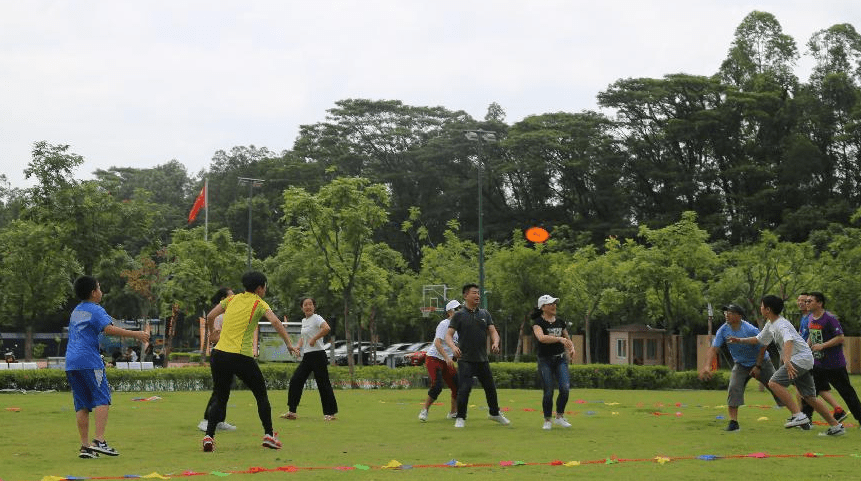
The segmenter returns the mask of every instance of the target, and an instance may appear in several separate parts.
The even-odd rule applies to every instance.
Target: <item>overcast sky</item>
[[[804,53],[810,34],[838,23],[851,23],[861,31],[861,0],[747,1],[735,0],[557,0],[424,0],[289,1],[285,0],[197,1],[83,1],[0,0],[0,170],[16,188],[33,184],[22,176],[35,141],[68,145],[87,162],[75,172],[77,179],[90,179],[93,171],[112,167],[153,167],[175,159],[185,165],[191,177],[208,167],[214,151],[249,144],[279,152],[292,147],[300,125],[322,121],[335,101],[348,98],[393,99],[415,106],[441,106],[482,118],[491,102],[500,103],[510,125],[532,114],[596,109],[596,94],[621,77],[661,77],[669,73],[714,74],[727,53],[736,27],[753,9],[772,13]],[[810,63],[802,60],[796,73],[806,82]]]

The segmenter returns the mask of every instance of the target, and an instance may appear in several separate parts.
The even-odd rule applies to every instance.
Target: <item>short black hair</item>
[[[826,299],[825,295],[821,292],[817,291],[813,291],[808,294],[811,298],[812,297],[816,298],[817,302],[821,303],[823,308],[825,307]]]
[[[220,287],[211,299],[211,304],[217,304],[228,296],[228,292],[232,290],[228,287]]]
[[[265,275],[260,272],[256,271],[250,271],[243,274],[242,279],[242,284],[246,291],[247,292],[253,292],[259,287],[267,285],[267,279]]]
[[[779,297],[775,295],[765,295],[761,300],[762,305],[770,309],[772,313],[776,315],[780,315],[783,309],[784,305],[784,301]]]
[[[480,288],[477,284],[473,283],[469,283],[465,285],[464,285],[462,289],[462,294],[465,295],[469,290],[473,288],[481,290],[480,289]]]
[[[90,299],[92,292],[98,288],[98,283],[97,279],[91,276],[84,275],[77,278],[74,284],[74,289],[76,297],[80,300],[84,301]]]

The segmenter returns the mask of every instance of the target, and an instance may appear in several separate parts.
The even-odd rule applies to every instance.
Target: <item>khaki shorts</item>
[[[810,370],[806,370],[799,367],[794,363],[792,363],[796,371],[796,378],[790,379],[787,372],[785,363],[778,369],[771,378],[770,381],[785,387],[794,384],[798,392],[803,398],[816,397],[816,391],[814,381]]]

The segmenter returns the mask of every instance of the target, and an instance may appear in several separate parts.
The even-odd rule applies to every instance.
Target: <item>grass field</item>
[[[285,410],[286,392],[270,391],[274,423],[285,448],[277,452],[259,447],[262,433],[250,391],[234,391],[228,410],[228,421],[239,426],[238,432],[218,433],[214,454],[200,451],[201,432],[196,429],[209,394],[200,392],[115,393],[106,438],[122,455],[82,461],[76,457],[78,442],[70,393],[0,394],[0,481],[38,481],[48,476],[114,479],[152,474],[200,480],[215,480],[226,474],[234,480],[301,479],[455,479],[469,474],[469,479],[536,479],[542,476],[576,476],[581,479],[692,479],[770,475],[800,479],[829,476],[841,479],[855,478],[861,465],[861,433],[854,418],[847,419],[847,435],[836,438],[817,436],[826,428],[820,425],[809,431],[781,427],[788,411],[773,407],[773,400],[751,383],[746,394],[748,405],[740,409],[741,432],[725,434],[725,392],[716,391],[654,391],[572,390],[568,409],[573,428],[542,431],[541,391],[500,390],[499,399],[513,425],[506,428],[488,420],[482,389],[474,389],[466,429],[457,429],[445,418],[446,406],[434,406],[427,424],[416,420],[424,390],[357,390],[336,392],[340,412],[338,421],[324,423],[317,392],[306,391],[297,422],[276,417]],[[394,460],[412,469],[381,469]],[[299,470],[290,474],[275,469],[292,465]],[[160,400],[143,401],[133,399],[160,395]],[[468,465],[460,467],[444,466],[452,460]],[[697,457],[711,455],[721,457],[713,461]],[[824,456],[810,457],[805,453],[817,453]],[[577,461],[580,465],[557,465]]]

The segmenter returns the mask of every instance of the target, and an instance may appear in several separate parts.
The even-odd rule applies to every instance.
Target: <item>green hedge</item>
[[[673,372],[665,366],[626,366],[593,364],[593,365],[570,365],[571,388],[642,389],[727,389],[730,371],[719,371],[708,381],[700,381],[695,371]],[[115,391],[185,391],[212,390],[211,374],[208,366],[159,369],[140,371],[108,369],[108,380]],[[383,366],[364,366],[355,368],[355,380],[351,384],[348,367],[330,366],[329,371],[332,382],[336,389],[399,389],[427,387],[427,372],[423,366],[405,367],[394,369]],[[47,391],[47,390],[69,391],[64,371],[56,369],[39,369],[20,371],[0,371],[0,389]],[[497,388],[528,389],[541,389],[536,365],[532,363],[505,363],[491,363]],[[269,389],[285,390],[297,363],[263,363],[261,368]],[[237,381],[237,388],[244,389],[243,385]]]

